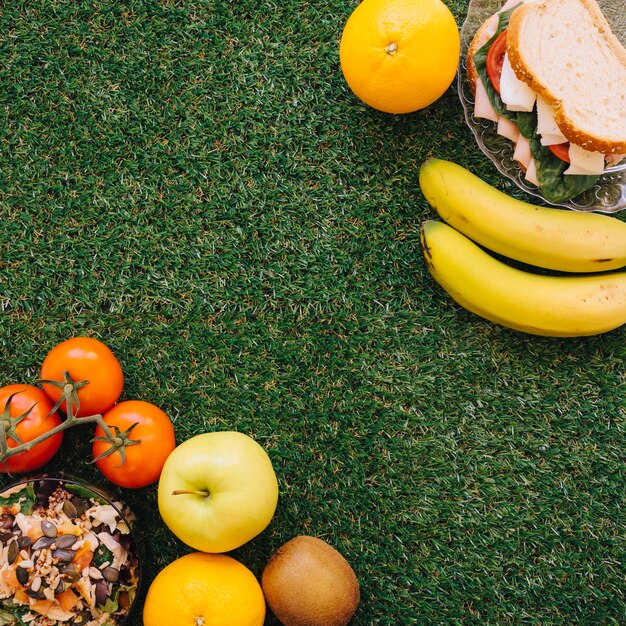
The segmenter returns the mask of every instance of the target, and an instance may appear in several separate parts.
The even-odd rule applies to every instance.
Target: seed
[[[55,542],[55,538],[52,537],[42,536],[33,543],[31,547],[33,551],[39,550],[41,549],[48,548]]]
[[[0,539],[3,543],[8,541],[13,538],[14,535],[11,529],[0,529]]]
[[[1,524],[0,525],[1,528],[7,530],[5,529],[10,529],[13,525],[14,521],[14,517],[12,515],[8,515],[3,519]]]
[[[76,582],[80,577],[80,570],[77,565],[72,563],[68,563],[63,565],[59,567],[59,570],[64,579],[70,582]]]
[[[95,580],[100,580],[103,578],[103,574],[98,569],[94,567],[90,567],[89,570],[89,577]]]
[[[59,577],[56,582],[55,586],[53,587],[55,594],[59,594],[63,592],[65,589],[65,584],[63,580]]]
[[[106,581],[115,583],[118,582],[120,573],[118,569],[113,567],[109,566],[102,570],[102,575]]]
[[[17,538],[18,543],[18,546],[22,549],[28,548],[32,543],[32,539],[27,535],[22,535]]]
[[[41,529],[45,536],[53,538],[57,537],[58,531],[56,526],[51,522],[45,520],[41,522]]]
[[[15,570],[17,581],[22,585],[26,585],[29,579],[29,572],[25,567],[17,566]]]
[[[55,598],[55,595],[53,590],[48,587],[44,587],[43,590],[44,597],[48,600],[52,602],[54,602]]]
[[[17,540],[13,539],[8,545],[7,558],[9,565],[13,564],[17,558],[20,550],[18,545]]]
[[[108,589],[107,585],[105,581],[101,580],[96,583],[95,588],[95,594],[96,604],[100,605],[104,605],[107,599],[108,595]]]
[[[76,517],[80,517],[86,511],[90,508],[90,503],[85,500],[81,499],[77,499],[74,503],[77,513]]]
[[[63,510],[66,515],[70,518],[75,518],[79,517],[79,515],[76,506],[69,500],[65,500],[63,503]]]
[[[57,548],[65,549],[70,547],[74,545],[78,539],[76,535],[70,534],[62,534],[57,538],[56,543]]]
[[[25,592],[28,596],[33,598],[36,599],[42,599],[45,597],[44,594],[40,588],[38,591],[33,591],[33,590],[29,588],[25,590]]]
[[[64,562],[71,562],[74,557],[74,553],[72,550],[64,549],[56,549],[52,551],[52,557]]]
[[[40,576],[36,576],[33,580],[30,587],[32,591],[37,592],[41,588],[42,584],[42,579]]]

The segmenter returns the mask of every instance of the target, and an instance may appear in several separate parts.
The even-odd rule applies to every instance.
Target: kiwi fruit
[[[284,626],[346,626],[352,618],[359,604],[360,598],[360,587],[355,573],[344,557],[333,547],[321,539],[310,536],[297,536],[286,543],[273,553],[263,571],[261,579],[261,585],[269,608]]]

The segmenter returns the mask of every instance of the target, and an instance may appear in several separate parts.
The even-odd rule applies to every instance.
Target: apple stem
[[[199,495],[201,496],[206,497],[210,496],[210,492],[202,490],[174,490],[173,492],[172,490],[172,495]]]

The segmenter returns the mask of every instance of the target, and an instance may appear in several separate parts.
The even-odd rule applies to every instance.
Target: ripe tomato
[[[569,152],[569,141],[564,143],[551,145],[547,146],[552,153],[560,159],[566,163],[570,163]]]
[[[166,459],[176,446],[174,428],[169,418],[161,409],[150,403],[138,400],[131,400],[118,403],[103,416],[106,425],[113,430],[115,426],[123,436],[132,441],[141,441],[125,448],[125,461],[119,450],[97,460],[96,464],[108,480],[120,486],[128,488],[141,488],[156,482],[159,478]],[[93,456],[95,460],[111,448],[111,444],[101,440],[95,440],[92,447]],[[101,426],[96,427],[96,437],[103,437],[105,433]]]
[[[0,414],[2,414],[11,395],[15,394],[11,400],[9,408],[9,416],[14,418],[22,415],[31,409],[28,414],[15,428],[15,432],[23,444],[28,442],[56,427],[61,423],[61,419],[57,412],[50,414],[53,404],[44,392],[36,386],[15,384],[0,388]],[[24,473],[37,469],[49,461],[60,447],[63,437],[63,433],[59,432],[30,449],[17,454],[0,463],[0,472],[7,473]],[[19,443],[9,435],[7,442],[10,448],[16,447]]]
[[[506,28],[496,39],[491,46],[487,54],[486,61],[486,69],[491,83],[498,94],[500,93],[500,80],[506,51],[507,33]]]
[[[95,338],[83,337],[75,337],[62,342],[50,350],[42,365],[40,377],[43,380],[53,380],[63,382],[66,370],[75,382],[90,381],[78,390],[79,408],[74,414],[80,417],[96,414],[103,414],[115,404],[122,392],[124,380],[121,365],[112,352],[105,344]],[[42,384],[44,390],[51,400],[56,403],[62,395],[63,389],[50,384]],[[60,408],[66,412],[65,401]]]

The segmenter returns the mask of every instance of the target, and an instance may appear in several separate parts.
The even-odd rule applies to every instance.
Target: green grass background
[[[418,225],[434,215],[419,192],[419,164],[432,155],[457,161],[508,193],[523,197],[479,151],[465,123],[454,85],[430,108],[410,115],[390,116],[366,107],[349,92],[339,69],[338,45],[343,25],[357,3],[337,0],[294,2],[40,0],[3,4],[0,27],[0,384],[35,381],[47,350],[72,335],[91,335],[106,342],[120,359],[127,377],[123,397],[150,400],[171,415],[179,442],[204,431],[235,429],[251,435],[269,451],[282,491],[275,518],[265,532],[233,554],[259,575],[273,550],[297,534],[312,534],[327,540],[346,556],[360,579],[363,599],[353,624],[626,624],[624,474],[624,330],[592,338],[559,340],[528,336],[490,324],[458,307],[428,276],[419,246]],[[163,526],[156,506],[156,488],[119,491],[139,516],[145,543],[147,583],[171,560],[190,551]],[[72,429],[49,469],[64,469],[107,485],[89,463],[89,427]],[[447,2],[460,26],[468,6],[465,0]]]

